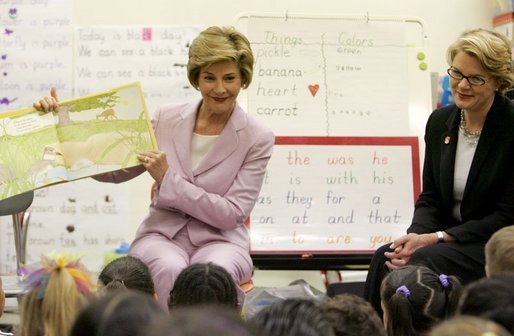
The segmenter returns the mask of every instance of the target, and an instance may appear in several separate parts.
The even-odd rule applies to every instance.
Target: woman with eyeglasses
[[[378,249],[373,256],[365,285],[365,298],[371,302],[377,311],[381,313],[379,290],[381,281],[388,272],[408,264],[426,265],[437,273],[456,275],[465,284],[484,276],[484,245],[493,233],[503,227],[514,224],[514,104],[503,95],[514,83],[511,46],[506,37],[494,31],[482,29],[473,29],[464,32],[447,50],[451,91],[455,104],[436,109],[428,119],[425,132],[425,155],[422,191],[416,203],[412,222],[405,235]]]

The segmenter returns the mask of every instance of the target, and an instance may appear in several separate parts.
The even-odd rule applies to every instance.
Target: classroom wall
[[[270,12],[342,15],[401,17],[419,17],[425,22],[428,39],[428,50],[431,57],[432,71],[444,72],[447,67],[445,56],[446,48],[460,32],[468,28],[477,27],[491,28],[495,7],[495,0],[432,0],[428,1],[416,0],[324,0],[317,1],[307,0],[261,0],[257,1],[245,0],[236,1],[230,0],[221,0],[215,1],[203,0],[178,2],[166,0],[112,0],[106,1],[94,0],[82,1],[75,0],[74,5],[74,25],[115,25],[138,24],[170,25],[195,24],[206,26],[231,24],[238,14],[246,12]]]
[[[289,14],[304,13],[310,15],[328,15],[384,17],[412,17],[419,18],[424,22],[427,39],[427,53],[429,61],[429,71],[443,74],[447,68],[446,57],[446,48],[463,30],[474,27],[492,28],[492,19],[494,15],[495,5],[494,1],[474,0],[433,0],[429,1],[413,0],[323,0],[319,1],[305,0],[262,0],[258,1],[242,0],[238,1],[228,0],[219,0],[215,2],[204,0],[177,2],[166,0],[143,1],[139,0],[114,0],[104,1],[96,0],[74,1],[73,20],[74,26],[89,25],[198,25],[202,26],[238,24],[235,19],[240,13],[257,12],[269,12]],[[129,191],[130,227],[129,236],[133,235],[141,220],[146,215],[148,203],[140,199],[147,195],[152,181],[147,174],[130,182]],[[240,29],[245,29],[243,23]],[[377,83],[378,89],[381,83]]]
[[[110,26],[128,29],[132,27],[148,25],[154,27],[158,25],[184,27],[196,26],[201,28],[213,25],[235,25],[245,32],[247,21],[235,19],[243,13],[279,13],[288,18],[307,16],[331,16],[368,18],[410,18],[422,20],[424,24],[426,37],[425,52],[428,64],[428,71],[435,73],[444,73],[447,67],[445,56],[445,49],[463,29],[480,26],[490,29],[496,2],[480,0],[439,0],[426,1],[414,0],[327,0],[323,1],[289,0],[272,0],[248,1],[219,0],[215,2],[203,0],[178,3],[170,0],[152,0],[148,1],[126,0],[110,0],[106,1],[92,0],[59,0],[62,7],[57,7],[48,0],[0,0],[0,8],[5,9],[22,4],[33,9],[48,6],[49,11],[66,19],[68,28],[86,26]],[[97,186],[94,181],[87,179],[80,182],[92,189],[115,190],[118,209],[123,215],[116,219],[122,229],[125,225],[129,228],[126,233],[119,230],[115,237],[119,239],[126,234],[126,240],[131,241],[139,224],[147,213],[150,197],[149,192],[152,181],[148,174],[144,174],[116,189],[111,185]],[[67,225],[60,227],[49,220],[43,220],[56,232],[44,231],[50,243],[53,238],[69,234]],[[52,196],[46,198],[55,202],[54,206],[64,213],[62,202],[69,199],[69,195]],[[46,85],[45,80],[50,80],[41,72],[37,72],[28,82],[37,86],[34,81]],[[92,80],[89,89],[94,92],[106,89],[106,82]],[[29,97],[29,93],[25,91],[17,103],[27,104],[37,98]],[[370,96],[374,95],[383,84],[377,81],[368,87]],[[63,53],[63,59],[71,58],[71,51],[64,47],[58,50]],[[60,96],[62,100],[69,99],[71,91],[62,90]],[[146,84],[143,88],[147,94],[155,93],[155,88]],[[84,226],[91,221],[87,216],[82,215],[75,219],[84,221]],[[57,38],[58,30],[39,38],[45,40],[50,36]],[[174,87],[169,79],[161,79],[165,87]],[[37,36],[31,35],[31,44],[38,45],[39,41]],[[240,98],[242,106],[246,104],[245,91]],[[88,66],[101,63],[92,59],[88,59]],[[72,20],[68,20],[70,3],[72,6]],[[38,50],[34,48],[30,56],[36,58]],[[4,240],[12,243],[9,236],[5,234]],[[64,86],[72,86],[71,81],[66,80]],[[12,78],[22,79],[13,72]],[[94,233],[96,229],[88,229],[87,233]],[[147,58],[148,65],[155,60]],[[50,188],[53,194],[59,188]],[[80,44],[80,38],[75,36],[76,42]],[[45,13],[41,13],[41,18],[46,18]],[[9,78],[5,77],[5,83],[9,82]],[[174,97],[166,99],[183,99]],[[72,68],[69,64],[70,76]],[[126,47],[136,47],[132,44]],[[11,56],[16,57],[14,51]]]

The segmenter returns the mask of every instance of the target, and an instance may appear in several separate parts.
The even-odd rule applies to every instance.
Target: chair
[[[246,294],[253,290],[255,287],[254,283],[253,282],[251,278],[250,280],[245,283],[239,285],[239,286]]]
[[[30,217],[30,213],[26,213],[26,211],[32,204],[34,197],[34,191],[31,191],[16,195],[0,201],[0,216],[11,215],[13,223],[17,269],[17,274],[21,277],[20,271],[20,267],[26,263],[26,249],[27,233]]]

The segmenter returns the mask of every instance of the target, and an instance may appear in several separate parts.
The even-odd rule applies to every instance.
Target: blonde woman
[[[257,200],[274,144],[274,134],[270,129],[245,112],[237,101],[240,91],[250,85],[253,74],[254,57],[248,38],[232,27],[222,27],[212,26],[203,31],[191,42],[187,71],[190,84],[201,93],[196,101],[188,103],[172,103],[161,106],[155,113],[153,123],[159,150],[138,153],[142,165],[131,169],[95,176],[98,181],[119,183],[129,180],[146,171],[153,177],[155,186],[149,213],[142,222],[131,245],[129,254],[142,260],[150,269],[161,306],[167,307],[169,293],[182,270],[192,264],[212,262],[226,269],[238,285],[248,282],[251,278],[253,265],[250,255],[250,236],[245,223]],[[54,88],[51,94],[33,105],[39,110],[52,111],[58,107],[57,95]],[[238,287],[238,302],[241,307],[245,293]]]
[[[505,36],[495,31],[477,28],[465,31],[448,49],[447,54],[451,90],[455,103],[435,110],[427,121],[425,135],[425,155],[423,171],[423,187],[415,206],[412,222],[405,235],[377,249],[370,265],[366,283],[364,296],[380,311],[379,289],[381,281],[389,271],[408,264],[422,264],[441,274],[455,274],[464,285],[485,276],[484,246],[494,232],[514,222],[514,131],[514,103],[503,94],[514,85],[511,44]]]

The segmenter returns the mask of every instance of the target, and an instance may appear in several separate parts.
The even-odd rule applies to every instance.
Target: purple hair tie
[[[439,275],[439,280],[441,284],[444,288],[448,288],[450,284],[449,281],[448,276],[444,274],[440,274],[442,275]]]
[[[409,297],[410,295],[411,294],[409,289],[408,289],[404,284],[396,289],[396,293],[399,294],[403,295],[405,297]]]

